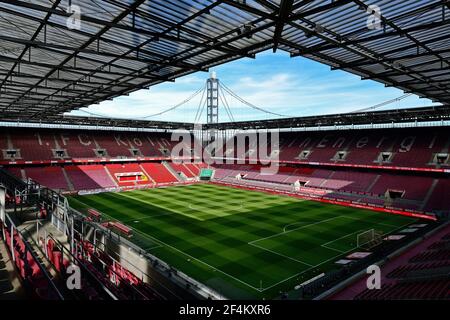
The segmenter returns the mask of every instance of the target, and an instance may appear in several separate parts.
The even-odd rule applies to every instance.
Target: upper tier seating
[[[25,128],[19,130],[0,129],[0,147],[3,152],[0,155],[0,161],[22,160],[33,161],[63,160],[72,159],[101,158],[122,158],[145,157],[169,157],[172,149],[179,141],[171,141],[171,134],[159,132],[140,133],[128,132],[117,132],[78,130],[33,129]],[[7,153],[6,150],[16,150],[15,157]]]
[[[446,127],[437,128],[389,129],[296,132],[280,132],[279,160],[305,162],[320,164],[329,163],[347,165],[417,167],[422,168],[450,167],[450,158],[445,158],[450,151],[450,129]],[[25,128],[20,131],[4,128],[0,132],[0,146],[2,150],[1,161],[20,160],[46,161],[51,160],[96,158],[169,157],[171,149],[179,142],[171,140],[171,133],[153,132],[146,133],[69,130],[37,129]],[[257,154],[255,143],[246,143],[246,149],[238,156],[255,158]],[[229,156],[237,156],[236,150],[230,149],[225,153]],[[271,151],[276,152],[275,147],[270,147]],[[11,155],[11,151],[17,150],[16,154]],[[380,161],[382,152],[385,160]],[[439,161],[436,160],[439,153]]]
[[[9,149],[16,149],[20,150],[20,159],[27,160],[42,160],[53,159],[52,148],[55,148],[55,140],[54,136],[50,136],[50,132],[35,132],[24,130],[17,131],[10,134],[10,145]],[[9,160],[7,157],[5,160]]]
[[[280,132],[280,139],[279,156],[280,160],[322,163],[332,163],[352,165],[385,166],[416,167],[425,168],[437,167],[435,160],[436,154],[441,153],[445,154],[450,153],[450,140],[449,129],[445,127],[435,128],[390,129],[323,131],[299,132]],[[239,155],[228,145],[224,152],[227,157],[237,156],[254,158],[255,153],[248,152],[256,148],[251,144],[246,143],[246,149]],[[444,160],[439,166],[450,167],[450,161]],[[386,153],[385,158],[380,162],[381,153]]]

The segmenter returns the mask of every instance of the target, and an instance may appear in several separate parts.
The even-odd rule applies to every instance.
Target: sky
[[[403,95],[403,91],[393,88],[386,88],[383,84],[370,80],[361,81],[360,77],[339,70],[333,71],[327,66],[302,57],[290,58],[288,53],[281,51],[274,53],[270,50],[258,54],[255,59],[245,58],[212,68],[209,71],[215,71],[219,80],[239,96],[257,107],[289,117],[308,116],[350,112],[369,107]],[[144,117],[149,120],[193,122],[201,100],[201,94],[176,109],[158,116],[147,117],[176,105],[185,100],[204,85],[209,76],[209,72],[197,72],[190,75],[179,78],[174,82],[156,85],[147,90],[139,90],[127,96],[120,97],[69,113],[75,115],[88,116],[83,110],[107,117],[138,119]],[[235,121],[258,120],[280,118],[248,107],[225,92],[225,99],[230,108]],[[411,96],[406,99],[394,103],[379,110],[428,106],[433,105],[430,100]],[[219,105],[219,122],[230,120],[225,110]],[[206,122],[206,109],[200,117],[200,122]]]

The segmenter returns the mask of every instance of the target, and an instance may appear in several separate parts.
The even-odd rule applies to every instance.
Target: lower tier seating
[[[192,171],[191,168],[193,167],[188,167],[187,165],[182,163],[180,164],[170,163],[170,165],[174,171],[178,173],[182,173],[188,178],[193,178],[199,174],[197,172],[197,174]]]
[[[315,196],[319,193],[329,199],[344,200],[407,210],[435,212],[442,210],[450,211],[448,207],[436,205],[446,201],[443,193],[448,185],[450,191],[450,184],[445,177],[434,177],[398,174],[382,172],[359,171],[318,169],[310,168],[291,168],[281,167],[278,173],[270,175],[262,174],[259,167],[240,165],[218,165],[215,170],[214,180],[230,182],[236,182],[247,185],[256,184],[261,187],[265,181],[267,188],[287,190],[286,184],[291,185],[290,191],[294,190],[294,183],[308,189],[311,196]]]
[[[232,182],[239,181],[250,185],[257,183],[259,187],[267,184],[267,188],[293,191],[294,185],[304,188],[313,196],[321,195],[331,199],[344,200],[407,210],[422,211],[438,213],[450,213],[450,197],[447,196],[450,191],[450,179],[442,175],[436,176],[428,176],[410,175],[379,171],[358,171],[352,170],[312,168],[280,167],[277,174],[267,174],[261,171],[259,167],[254,165],[223,165],[214,166],[214,180]],[[28,177],[52,189],[59,190],[84,190],[117,187],[128,187],[176,183],[182,181],[174,172],[182,172],[189,178],[196,177],[195,173],[206,164],[175,164],[151,162],[152,163],[142,163],[79,165],[39,167],[11,167],[9,171],[20,178]]]
[[[114,187],[115,183],[107,173],[105,167],[102,165],[81,165],[79,166],[66,166],[65,169],[68,176],[73,185],[75,190],[99,189],[106,188]]]
[[[105,167],[116,182],[120,186],[130,186],[151,184],[152,183],[147,175],[143,171],[139,164],[134,163],[132,164],[107,164]]]
[[[60,190],[69,190],[68,186],[66,178],[65,178],[61,167],[54,166],[50,167],[29,167],[25,169],[26,178],[30,178],[51,189]]]
[[[346,300],[350,299],[363,300],[377,300],[424,299],[441,299],[446,300],[450,299],[450,280],[448,276],[450,269],[450,255],[442,251],[450,245],[450,224],[444,226],[423,238],[422,241],[410,247],[405,251],[388,260],[382,265],[381,282],[381,289],[375,290],[369,290],[366,285],[367,277],[363,277],[356,281],[346,288],[332,295],[329,299],[334,300]]]
[[[156,183],[171,183],[178,182],[178,179],[163,165],[165,164],[157,163],[142,163],[141,165],[144,170],[149,174]]]

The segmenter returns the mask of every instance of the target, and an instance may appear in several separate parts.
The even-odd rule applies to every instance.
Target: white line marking
[[[301,275],[328,262],[335,259],[340,256],[343,255],[347,254],[359,248],[355,247],[354,248],[336,255],[310,268],[285,279],[278,282],[272,285],[261,290],[259,291],[263,292],[276,286],[291,279]],[[389,234],[391,234],[396,231],[401,229],[410,224],[415,222],[409,222],[397,228],[396,229],[389,232]]]
[[[309,227],[315,225],[329,221],[339,218],[342,218],[342,216],[337,216],[332,218],[331,218],[308,224],[303,226],[286,231],[281,232],[270,236],[257,239],[250,242],[248,243],[250,244],[275,237],[289,233],[293,232],[294,231]]]
[[[338,252],[343,253],[344,251],[330,247],[329,247],[325,245],[321,245],[321,247],[334,251]]]
[[[258,248],[272,253],[280,256],[293,261],[306,265],[311,267],[314,266],[310,264],[302,261],[280,253],[267,248],[262,247],[255,244],[249,243],[248,244],[250,245]]]
[[[357,246],[347,251],[339,251],[340,253],[314,266],[298,260],[286,256],[284,257],[303,264],[311,266],[311,267],[299,273],[294,274],[294,275],[284,279],[270,286],[263,288],[258,288],[251,285],[223,271],[212,266],[207,263],[188,254],[172,246],[167,244],[160,240],[152,236],[133,228],[133,229],[139,233],[143,236],[151,239],[160,243],[157,247],[152,247],[149,250],[155,249],[161,247],[166,246],[199,262],[211,268],[259,292],[263,292],[268,290],[278,285],[303,274],[328,262],[340,256],[351,252],[357,248]],[[267,237],[255,240],[248,243],[253,246],[260,248],[259,246],[254,244],[256,242],[304,228],[310,226],[318,224],[338,218],[344,217],[345,218],[362,221],[363,219],[354,218],[344,215],[338,216],[329,219],[323,220],[303,226],[284,232],[280,233]],[[394,230],[388,232],[393,233],[394,231],[399,230],[414,222],[409,222]],[[397,226],[380,223],[370,222],[376,224],[384,225],[392,227],[396,227]],[[329,243],[337,240],[341,238],[339,238],[328,242]],[[272,251],[269,249],[261,248],[268,251]],[[86,205],[87,204],[77,199],[80,202]],[[337,249],[329,248],[329,249],[337,251]],[[278,255],[282,255],[276,252],[272,252]],[[352,234],[348,234],[348,235],[341,237],[342,238]],[[296,224],[294,223],[289,225]]]
[[[194,215],[191,215],[181,211],[174,209],[170,209],[170,210],[163,206],[158,204],[140,199],[136,197],[126,195],[123,193],[116,193],[119,195],[126,198],[132,199],[132,200],[148,204],[153,206],[158,207],[166,211],[172,211],[170,212],[175,213],[192,218],[201,221],[203,221],[204,220]],[[171,201],[172,201],[176,202],[172,199]]]
[[[260,292],[261,290],[262,289],[253,286],[240,279],[237,278],[217,268],[212,266],[205,262],[199,259],[194,257],[189,254],[178,249],[154,237],[146,234],[149,238],[151,238],[156,241],[178,252],[191,258],[192,259],[197,261],[207,266],[212,269],[217,271],[241,283],[255,290]]]
[[[395,225],[388,224],[377,222],[371,222],[369,223],[380,225],[396,228],[398,227]],[[356,217],[345,216],[341,216],[347,219],[349,219],[357,221],[363,221],[363,219],[355,218]]]

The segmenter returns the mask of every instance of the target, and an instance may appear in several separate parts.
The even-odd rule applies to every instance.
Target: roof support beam
[[[282,0],[280,4],[279,12],[278,13],[277,22],[275,28],[273,42],[274,42],[273,46],[273,50],[274,54],[277,51],[279,42],[282,35],[285,24],[291,12],[294,0]]]
[[[37,38],[40,33],[45,26],[47,22],[50,18],[51,17],[51,13],[47,13],[40,23],[38,27],[32,36],[30,40],[33,41]],[[18,65],[18,61],[15,61],[13,65],[9,72],[9,74],[4,78],[0,84],[0,88],[2,87],[5,82],[14,71]],[[21,53],[18,58],[18,60],[21,60],[29,49],[31,45],[26,45],[22,52]],[[62,0],[56,0],[53,4],[51,8],[52,9],[56,9],[59,5],[61,1]]]

